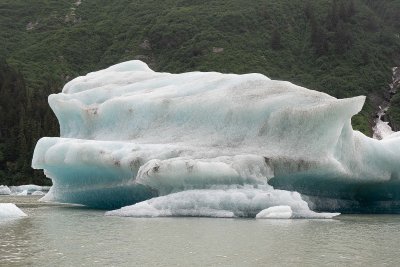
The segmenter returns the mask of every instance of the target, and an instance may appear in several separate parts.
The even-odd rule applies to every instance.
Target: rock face
[[[400,68],[394,67],[392,70],[392,81],[389,85],[389,89],[385,98],[386,98],[380,106],[378,111],[376,115],[375,124],[373,128],[373,138],[380,140],[385,138],[393,133],[392,126],[395,130],[397,128],[393,121],[389,122],[390,118],[388,118],[387,114],[390,107],[391,102],[392,98],[397,92],[400,87]]]
[[[116,208],[161,196],[161,201],[152,200],[151,204],[157,203],[157,213],[166,210],[180,214],[174,207],[183,210],[181,214],[202,214],[192,209],[202,206],[206,213],[253,217],[262,210],[275,206],[289,206],[294,214],[303,214],[305,199],[312,208],[333,211],[399,212],[400,138],[395,135],[380,141],[369,138],[351,128],[350,118],[360,111],[365,100],[363,96],[347,99],[337,99],[326,94],[306,89],[287,82],[271,80],[260,74],[247,74],[243,75],[195,72],[179,74],[159,73],[153,71],[142,61],[129,61],[75,79],[66,84],[61,94],[49,95],[49,103],[60,123],[61,138],[41,138],[35,149],[32,166],[45,172],[53,181],[53,186],[43,200],[77,203],[100,208]],[[263,196],[263,204],[253,205],[258,196]],[[192,204],[176,203],[179,199],[190,199]],[[183,193],[187,198],[168,196]],[[149,213],[154,214],[153,205]]]
[[[389,106],[387,106],[387,107],[383,109],[381,107],[377,114],[378,117],[375,120],[375,125],[373,128],[373,138],[380,140],[385,138],[389,136],[393,133],[394,133],[390,125],[389,126],[389,122],[383,120],[383,118],[386,114],[389,108]]]
[[[391,94],[395,94],[397,93],[399,88],[400,88],[400,69],[399,67],[395,67],[391,70],[393,71],[392,82],[389,86],[390,86],[390,92]]]

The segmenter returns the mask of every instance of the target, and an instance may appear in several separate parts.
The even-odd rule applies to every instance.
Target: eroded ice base
[[[310,210],[307,204],[298,193],[281,190],[275,190],[270,186],[260,186],[256,188],[248,186],[242,187],[218,189],[188,190],[159,197],[144,201],[131,206],[127,206],[117,210],[106,212],[107,216],[150,217],[189,216],[216,217],[222,217],[226,218],[241,217],[272,218],[331,218],[340,214],[338,213],[317,213]],[[282,211],[282,205],[285,205],[285,211]],[[290,209],[290,214],[286,211]]]
[[[43,169],[46,175],[53,180],[53,187],[42,200],[83,204],[91,207],[111,209],[146,201],[129,208],[136,214],[145,207],[159,214],[175,214],[179,210],[194,214],[230,214],[235,216],[256,215],[263,210],[276,206],[289,206],[295,216],[298,205],[306,200],[312,209],[328,211],[399,212],[400,136],[395,133],[383,140],[374,140],[352,129],[350,118],[361,110],[365,97],[339,99],[286,82],[271,80],[260,74],[242,75],[198,72],[175,74],[153,72],[141,61],[129,61],[73,80],[64,86],[63,92],[49,97],[49,103],[60,123],[61,138],[42,138],[36,146],[32,164],[34,168]],[[250,195],[269,194],[278,199],[280,195],[285,201],[259,204],[254,209]],[[192,206],[200,205],[202,212],[195,209],[181,209],[180,197],[199,199]],[[225,208],[241,204],[234,198],[226,206],[222,200],[236,194],[244,196],[244,208]],[[286,196],[293,194],[290,190],[304,194],[288,204]],[[260,191],[263,186],[268,191]]]

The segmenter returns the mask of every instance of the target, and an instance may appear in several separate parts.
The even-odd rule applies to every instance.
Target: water
[[[319,266],[323,265],[334,266],[350,265],[361,266],[396,266],[400,259],[400,215],[342,215],[333,220],[266,220],[244,219],[182,218],[132,218],[106,217],[102,211],[57,205],[50,205],[37,202],[38,197],[29,196],[23,197],[0,196],[0,202],[14,202],[30,217],[0,222],[0,266],[268,266]]]

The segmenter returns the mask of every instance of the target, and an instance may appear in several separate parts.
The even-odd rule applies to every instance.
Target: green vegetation
[[[33,171],[30,167],[30,159],[35,144],[39,138],[45,134],[57,134],[58,131],[56,122],[47,106],[46,98],[47,92],[38,90],[34,92],[30,92],[26,86],[22,74],[10,67],[6,62],[2,61],[0,64],[0,154],[0,184],[7,184],[42,183],[48,182],[48,180],[43,181],[43,176],[40,171]]]
[[[101,1],[85,0],[79,5],[74,0],[40,0],[27,2],[23,0],[3,0],[0,4],[0,86],[0,184],[39,183],[45,181],[41,174],[33,172],[29,167],[34,145],[40,136],[53,136],[58,134],[58,125],[46,102],[48,94],[60,91],[64,83],[75,77],[125,60],[138,59],[145,61],[156,71],[180,72],[195,70],[243,73],[252,72],[262,73],[271,78],[285,80],[341,98],[365,94],[368,100],[362,112],[353,118],[353,127],[370,136],[375,107],[380,103],[391,77],[391,67],[400,64],[400,18],[400,2],[396,0],[322,0],[314,1],[292,0],[233,0],[229,1],[217,0],[139,0]],[[400,98],[397,94],[393,99],[392,108],[389,114],[392,123],[399,129],[400,121]]]

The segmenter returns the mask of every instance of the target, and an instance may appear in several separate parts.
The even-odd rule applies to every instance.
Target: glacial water
[[[0,202],[14,202],[29,216],[19,219],[0,221],[0,266],[323,266],[395,266],[399,263],[400,215],[341,215],[331,220],[310,220],[304,219],[278,220],[194,218],[129,218],[104,216],[104,211],[94,210],[77,207],[39,203],[37,196],[0,196]]]

